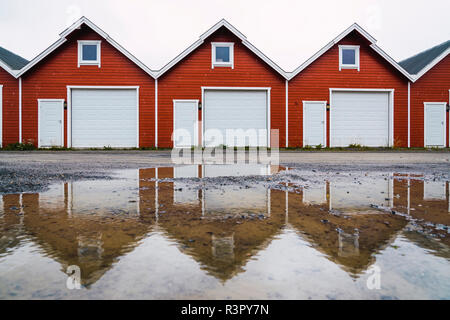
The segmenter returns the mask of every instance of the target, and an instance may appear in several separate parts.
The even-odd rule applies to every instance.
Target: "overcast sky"
[[[0,45],[30,60],[58,39],[58,34],[84,14],[118,42],[152,69],[158,69],[195,41],[204,32],[222,18],[226,19],[244,34],[250,42],[287,71],[294,69],[354,22],[358,23],[378,40],[377,44],[395,59],[399,61],[425,49],[450,39],[450,0],[315,0],[309,1],[287,0],[160,0],[0,0]]]

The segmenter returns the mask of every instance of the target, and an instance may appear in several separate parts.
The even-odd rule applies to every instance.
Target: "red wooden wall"
[[[2,147],[9,145],[7,144],[15,143],[19,141],[19,107],[18,109],[19,101],[19,80],[10,75],[8,72],[1,68],[0,69],[0,85],[3,85],[2,94],[3,99],[2,104],[2,108],[3,112],[2,117],[2,132],[3,142]]]
[[[271,129],[279,129],[280,139],[280,146],[285,146],[285,79],[242,44],[240,40],[225,28],[220,28],[193,52],[158,79],[158,147],[172,147],[171,135],[173,130],[173,99],[197,99],[201,101],[201,86],[232,87],[271,87]],[[211,68],[211,42],[234,42],[234,69],[222,67]]]
[[[407,86],[408,80],[398,71],[369,47],[369,42],[354,31],[321,56],[289,82],[289,146],[294,147],[302,146],[303,140],[303,100],[318,101],[330,101],[329,88],[362,88],[395,89],[394,94],[394,142],[396,146],[406,147],[408,139],[408,121]],[[360,45],[360,71],[353,69],[345,69],[339,71],[339,45]],[[327,143],[329,146],[329,117],[327,123]]]
[[[67,42],[62,45],[24,75],[22,84],[23,92],[23,141],[29,141],[37,145],[38,133],[38,99],[67,99],[67,85],[91,86],[139,86],[139,104],[140,118],[139,123],[140,147],[154,146],[154,133],[155,129],[154,122],[154,94],[155,80],[149,75],[112,46],[104,39],[85,25],[79,30],[74,31],[69,37]],[[101,69],[96,66],[78,66],[78,47],[77,40],[101,40]],[[65,133],[64,140],[67,146],[67,115],[65,111],[64,129]]]
[[[411,85],[411,147],[424,147],[424,102],[445,102],[449,103],[450,77],[450,56],[447,56],[424,75]],[[447,146],[449,146],[449,112],[446,113],[447,121]]]

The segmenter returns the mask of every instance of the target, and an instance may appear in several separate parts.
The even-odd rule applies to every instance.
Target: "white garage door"
[[[86,147],[94,147],[101,148],[106,146],[115,147],[137,147],[137,94],[136,89],[72,89],[72,146],[81,148]]]
[[[332,147],[345,147],[351,144],[358,144],[364,146],[374,147],[389,146],[389,92],[346,92],[332,92],[332,102],[330,114],[330,143]]]
[[[205,146],[210,147],[221,145],[234,146],[267,146],[268,108],[268,103],[267,90],[205,90],[204,99],[204,136]],[[227,134],[227,131],[233,130],[233,135]]]

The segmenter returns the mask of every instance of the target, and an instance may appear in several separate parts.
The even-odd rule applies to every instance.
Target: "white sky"
[[[358,23],[378,40],[377,44],[395,59],[399,61],[425,49],[450,39],[450,0],[316,0],[310,1],[288,0],[161,0],[157,1],[147,0],[0,0],[0,45],[28,59],[32,59],[57,39],[59,34],[69,25],[83,15],[87,17],[148,66],[153,69],[159,69],[197,39],[204,32],[222,18],[226,19],[244,34],[250,42],[287,71],[294,69],[354,22]]]

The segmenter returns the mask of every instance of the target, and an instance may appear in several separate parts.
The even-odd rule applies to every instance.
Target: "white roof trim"
[[[212,34],[216,31],[223,26],[225,27],[241,40],[243,45],[244,45],[281,75],[287,79],[287,73],[258,49],[249,42],[244,34],[243,34],[228,22],[224,18],[217,23],[200,36],[199,40],[195,42],[172,60],[157,72],[157,77],[160,77],[197,48]]]
[[[120,45],[101,29],[93,23],[90,20],[83,16],[60,34],[60,38],[54,43],[31,61],[16,74],[16,79],[22,75],[43,59],[52,52],[68,40],[65,38],[70,34],[76,29],[80,28],[82,24],[85,24],[92,29],[101,36],[109,43],[152,77],[155,78],[155,72],[150,69],[134,56]]]
[[[410,80],[413,81],[413,77],[405,70],[393,59],[388,55],[380,48],[376,44],[377,40],[374,38],[366,31],[356,23],[355,23],[341,33],[335,38],[306,61],[296,69],[292,72],[287,75],[289,75],[288,79],[289,81],[311,64],[326,52],[339,42],[350,33],[355,30],[357,31],[371,43],[371,48],[373,49]]]
[[[0,61],[0,67],[2,68],[11,75],[16,78],[16,76],[18,72],[17,70],[14,70],[9,67],[9,65],[8,65],[1,60]]]
[[[415,82],[442,60],[448,55],[450,54],[450,47],[442,53],[421,70],[421,71],[412,77],[414,78],[413,82]]]

